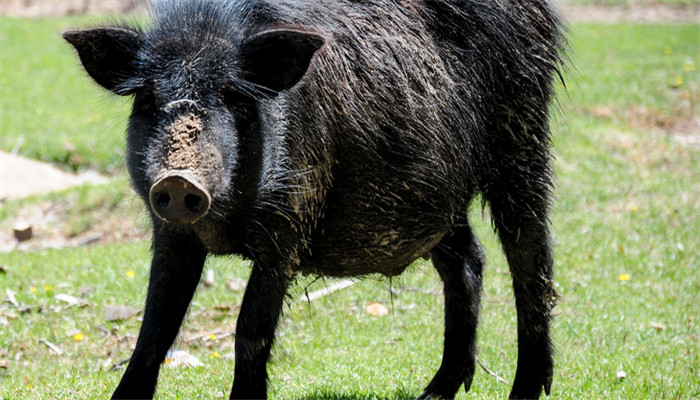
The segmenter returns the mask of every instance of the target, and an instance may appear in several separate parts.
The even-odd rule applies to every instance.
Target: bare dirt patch
[[[108,200],[94,201],[89,204],[77,205],[78,201],[74,196],[50,201],[32,202],[18,206],[12,210],[10,219],[0,223],[0,253],[17,250],[55,249],[96,244],[104,244],[142,240],[147,240],[149,236],[145,214],[139,200],[134,196],[110,205]],[[13,227],[18,224],[30,226],[32,230],[32,237],[25,241],[18,241],[13,233]]]
[[[78,221],[69,211],[69,206],[64,203],[46,202],[22,206],[7,224],[3,224],[0,234],[0,253],[15,250],[58,249],[96,244],[104,244],[142,240],[148,240],[148,232],[144,229],[145,223],[141,224],[132,216],[96,210],[91,214]],[[14,236],[12,226],[18,223],[26,224],[32,228],[32,237],[28,240],[20,242]]]
[[[113,14],[133,12],[139,12],[145,10],[147,2],[146,0],[0,0],[0,14],[18,17],[39,17],[60,16],[82,14]]]
[[[633,3],[617,6],[608,6],[597,4],[578,5],[569,1],[553,0],[557,7],[567,20],[573,22],[601,22],[608,23],[625,22],[648,23],[700,23],[700,3],[681,4]],[[0,0],[0,15],[7,15],[19,17],[36,17],[59,16],[79,14],[108,14],[141,13],[147,9],[148,0]]]
[[[700,3],[681,4],[675,5],[670,4],[642,3],[630,4],[618,6],[605,6],[593,4],[587,5],[577,5],[559,2],[556,6],[568,22],[590,22],[613,23],[625,22],[640,23],[700,23]]]
[[[35,201],[13,202],[15,200],[62,190],[72,187],[87,184],[106,184],[110,182],[108,178],[93,172],[77,175],[64,172],[48,164],[28,159],[0,151],[0,200],[3,208],[7,207],[9,218],[0,222],[0,252],[16,250],[27,250],[41,248],[61,248],[96,243],[106,243],[146,238],[145,222],[140,224],[135,215],[143,215],[143,207],[135,195],[122,193],[115,197],[109,190],[96,187],[87,194],[72,194],[65,196],[57,196],[55,200],[39,202]],[[26,240],[20,241],[15,237],[14,230],[16,226],[31,227],[31,236]]]
[[[95,172],[87,172],[79,175],[69,174],[48,164],[36,161],[5,152],[0,152],[0,200],[21,198],[63,189],[87,183],[107,183],[107,178]]]
[[[676,106],[671,115],[667,115],[659,110],[643,105],[632,105],[621,108],[617,108],[609,106],[601,106],[587,107],[580,110],[581,114],[604,120],[614,120],[622,122],[635,130],[668,136],[684,147],[700,147],[700,117],[691,105],[682,103]]]

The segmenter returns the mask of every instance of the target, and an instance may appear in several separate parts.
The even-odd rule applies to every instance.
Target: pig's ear
[[[319,34],[302,30],[286,29],[275,29],[261,32],[250,37],[243,44],[241,49],[242,65],[246,80],[276,92],[280,92],[291,88],[301,80],[308,70],[312,57],[325,44],[325,39]]]
[[[122,95],[130,94],[130,91],[125,89],[123,85],[131,78],[135,77],[137,72],[135,62],[138,51],[141,45],[141,38],[138,32],[126,28],[107,27],[82,30],[67,31],[63,34],[63,38],[74,46],[86,71],[98,84],[115,93]]]

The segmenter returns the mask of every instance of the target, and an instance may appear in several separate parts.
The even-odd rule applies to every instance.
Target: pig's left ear
[[[68,31],[63,34],[63,38],[74,46],[86,71],[98,84],[115,93],[122,95],[131,94],[123,86],[129,79],[135,77],[137,72],[135,60],[142,41],[138,32],[130,29],[114,27],[106,27],[83,30]]]
[[[276,92],[280,92],[291,88],[301,80],[308,70],[312,57],[325,44],[325,39],[319,34],[307,31],[290,29],[275,29],[261,32],[252,36],[245,41],[241,48],[242,66],[246,80]]]

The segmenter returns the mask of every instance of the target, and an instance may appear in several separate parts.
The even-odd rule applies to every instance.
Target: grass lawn
[[[698,136],[697,125],[687,124],[698,118],[699,84],[698,25],[605,25],[583,24],[571,26],[572,66],[567,73],[568,91],[559,97],[563,112],[555,117],[558,188],[552,224],[556,242],[556,285],[561,295],[553,327],[557,353],[552,399],[692,399],[700,397],[699,243],[700,213],[700,148],[686,139]],[[15,299],[0,304],[0,399],[107,398],[123,373],[110,367],[129,357],[140,323],[140,316],[117,322],[104,318],[108,305],[142,308],[150,260],[147,242],[137,242],[52,250],[0,253],[0,288]],[[443,303],[439,278],[428,261],[418,261],[402,276],[389,280],[370,277],[350,287],[310,302],[298,300],[303,294],[334,283],[302,278],[292,290],[269,368],[271,397],[303,399],[399,399],[416,397],[437,370],[441,358]],[[56,33],[66,26],[85,24],[85,19],[19,20],[0,17],[1,148],[75,169],[92,167],[117,176],[111,185],[82,188],[32,199],[4,202],[0,214],[0,228],[9,229],[15,212],[40,200],[72,205],[83,211],[69,215],[69,225],[87,223],[79,218],[119,206],[109,199],[131,202],[127,180],[121,176],[124,121],[128,113],[128,101],[109,97],[90,83]],[[233,375],[233,330],[243,291],[227,289],[226,280],[249,276],[249,264],[242,259],[210,258],[205,268],[215,272],[215,285],[200,287],[176,347],[199,357],[202,367],[162,368],[157,398],[218,398],[228,396]],[[471,214],[488,255],[479,333],[479,359],[510,384],[503,384],[478,368],[469,396],[459,392],[458,398],[506,398],[514,376],[517,353],[515,311],[508,269],[487,220],[477,207]],[[370,315],[365,306],[376,301],[390,309],[387,315]],[[76,305],[62,300],[61,293],[81,299]]]

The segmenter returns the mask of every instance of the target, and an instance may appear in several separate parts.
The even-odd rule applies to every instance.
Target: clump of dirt
[[[197,137],[203,129],[203,125],[200,119],[194,115],[188,115],[177,120],[170,127],[170,144],[168,148],[167,165],[173,169],[184,169],[196,167],[201,161],[201,156],[200,151],[196,143]]]

